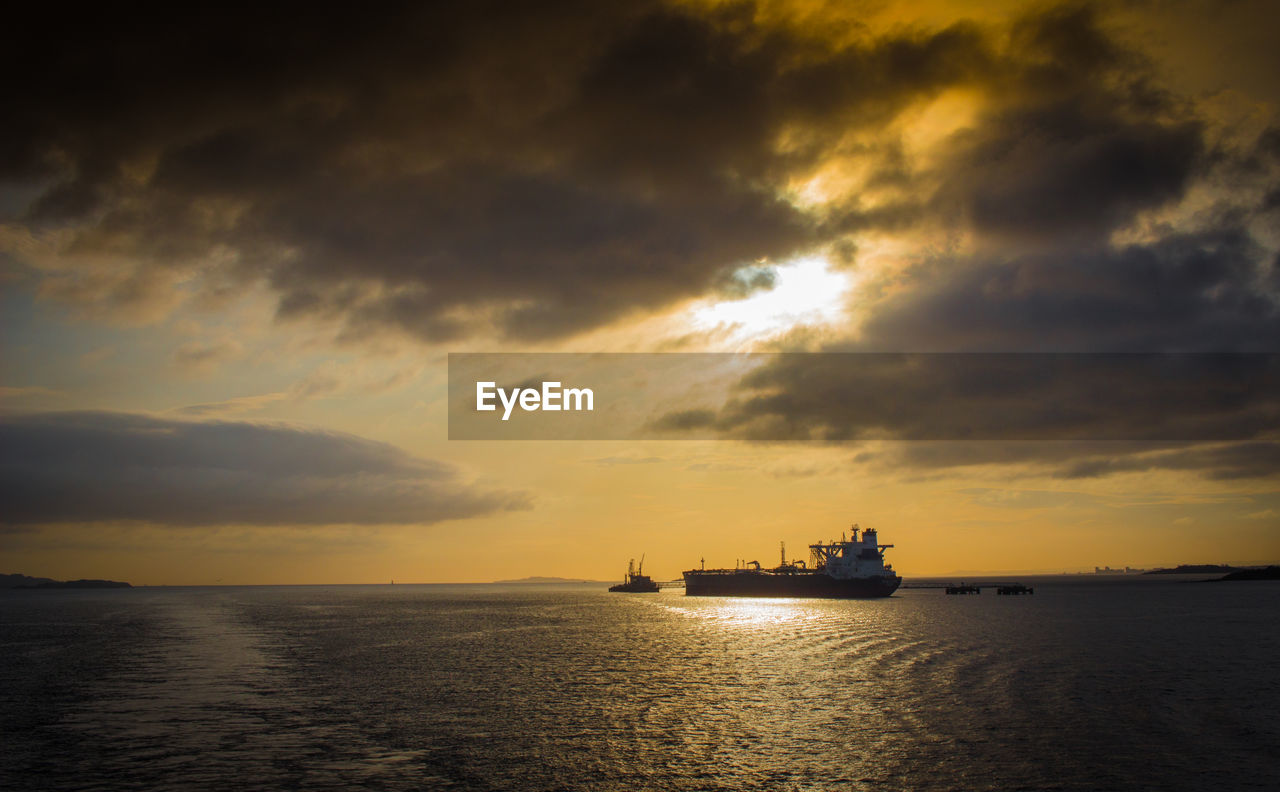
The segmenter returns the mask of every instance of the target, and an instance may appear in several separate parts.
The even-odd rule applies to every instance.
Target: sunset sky
[[[776,559],[780,540],[793,556],[859,522],[896,546],[887,557],[905,577],[980,570],[1057,571],[1109,566],[1280,562],[1280,51],[1274,2],[1023,3],[1019,2],[618,2],[404,4],[359,16],[309,3],[231,12],[174,6],[162,15],[105,6],[74,13],[52,7],[5,27],[0,55],[8,77],[0,140],[0,572],[158,584],[473,582],[538,575],[612,580],[644,553],[646,572],[666,580],[693,566]],[[1044,425],[1048,393],[1002,394],[987,377],[813,376],[787,356],[670,416],[697,436],[600,440],[450,440],[447,403],[449,352],[1236,353],[1253,386],[1228,393],[1209,375],[1179,394],[1162,436],[1128,432],[1153,409],[1109,374],[1061,390],[1063,402],[1089,408],[1078,432],[999,433],[1004,417]],[[985,434],[909,431],[960,403],[983,410]]]

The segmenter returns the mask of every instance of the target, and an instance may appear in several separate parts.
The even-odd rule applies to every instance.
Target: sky
[[[0,571],[59,578],[118,578],[137,584],[475,582],[535,575],[612,580],[643,554],[647,573],[666,580],[693,566],[793,555],[858,523],[895,545],[887,557],[904,576],[1280,561],[1280,54],[1272,39],[1280,17],[1273,2],[619,2],[388,4],[364,15],[297,3],[250,9],[30,9],[0,34],[7,84],[0,153]],[[657,416],[652,437],[546,440],[450,440],[448,355],[472,353],[784,353]],[[1192,362],[1176,386],[1149,387],[1152,354]],[[1039,380],[1040,361],[1065,361],[1080,375]],[[889,365],[898,353],[927,354],[928,366]]]

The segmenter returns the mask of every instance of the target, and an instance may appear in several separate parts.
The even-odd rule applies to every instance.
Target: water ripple
[[[1208,592],[1163,584],[1117,592],[1098,587],[1039,585],[1034,598],[948,598],[933,590],[907,590],[882,601],[761,600],[611,595],[588,588],[368,587],[153,590],[0,597],[0,633],[11,661],[1,673],[6,718],[0,787],[24,789],[437,789],[518,790],[1133,789],[1276,788],[1280,777],[1268,758],[1280,742],[1273,718],[1280,691],[1268,669],[1280,647],[1275,590],[1220,587]]]

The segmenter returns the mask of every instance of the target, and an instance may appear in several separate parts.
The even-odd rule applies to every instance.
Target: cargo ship
[[[642,574],[643,560],[643,555],[639,567],[635,565],[635,560],[631,558],[623,583],[614,585],[609,588],[609,592],[644,593],[650,593],[659,591],[659,585],[648,576]]]
[[[879,544],[875,529],[862,530],[854,523],[851,537],[810,545],[810,561],[787,561],[783,543],[780,565],[771,569],[761,568],[759,561],[751,561],[732,569],[697,569],[683,572],[686,596],[810,597],[815,598],[869,598],[890,596],[898,587],[902,580],[884,560],[884,551],[894,545]]]

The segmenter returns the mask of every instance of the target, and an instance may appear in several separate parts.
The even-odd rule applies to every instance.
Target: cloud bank
[[[8,271],[2,286],[77,305],[93,315],[151,321],[183,304],[265,286],[280,317],[334,321],[351,338],[390,332],[429,342],[563,340],[702,297],[741,298],[770,287],[787,258],[821,251],[859,276],[856,322],[802,348],[836,352],[1275,352],[1280,332],[1280,130],[1273,95],[1256,95],[1258,82],[1212,85],[1212,63],[1197,73],[1208,92],[1181,83],[1155,37],[1131,34],[1110,5],[1047,3],[1005,17],[877,27],[828,8],[803,11],[777,3],[558,2],[399,3],[368,14],[283,3],[232,14],[194,9],[91,8],[69,25],[55,6],[24,9],[29,18],[6,26],[0,61],[14,75],[0,132],[0,254]],[[784,367],[759,375],[768,397],[670,418],[674,428],[773,426],[849,438],[858,419],[804,398],[805,384]],[[1269,470],[1267,446],[1242,445],[1229,452],[1077,454],[1059,470],[1079,476],[1157,467],[1229,472]],[[1237,40],[1239,18],[1262,30],[1277,23],[1272,5],[1174,2],[1144,13],[1171,17],[1221,49]],[[174,362],[197,374],[242,353],[235,345],[194,342],[175,351]],[[974,396],[960,381],[934,383],[933,399],[962,406]],[[835,378],[818,383],[836,402],[859,403],[859,384]],[[1233,60],[1262,75],[1274,54],[1241,51]],[[913,404],[924,399],[917,383],[879,383]],[[1230,443],[1270,443],[1263,430],[1228,434]],[[925,468],[956,456],[916,453],[906,457]],[[1140,405],[1126,404],[1106,421],[1140,418]],[[1058,391],[1100,404],[1094,391]]]
[[[528,508],[532,502],[528,493],[490,489],[465,481],[454,466],[409,455],[396,447],[346,434],[278,424],[173,421],[138,414],[95,412],[11,415],[0,418],[0,499],[5,505],[0,522],[10,525],[131,521],[179,526],[244,525],[255,526],[425,524]]]
[[[1134,292],[1127,280],[1169,260],[1163,305],[1174,311],[1217,286],[1214,316],[1179,317],[1181,327],[1208,321],[1215,341],[1247,338],[1250,320],[1275,327],[1277,275],[1250,228],[1276,206],[1275,130],[1261,136],[1256,151],[1221,146],[1202,112],[1163,83],[1146,55],[1118,42],[1100,11],[1087,6],[1044,7],[1006,23],[972,22],[871,31],[848,19],[777,18],[752,3],[564,2],[549,3],[404,3],[360,15],[281,3],[233,15],[180,8],[163,14],[120,8],[91,10],[71,28],[48,16],[11,26],[0,57],[14,75],[0,145],[8,258],[40,294],[145,322],[187,299],[263,283],[275,294],[279,316],[333,319],[353,336],[390,330],[433,342],[490,334],[531,341],[566,337],[705,295],[734,296],[771,285],[771,278],[734,278],[742,267],[847,244],[857,234],[960,233],[972,235],[982,252],[923,260],[910,285],[924,291],[885,306],[876,329],[885,343],[940,343],[989,301],[980,284],[1001,276],[1029,278],[1027,297],[968,331],[971,342],[1005,345],[1056,317],[1032,305],[1039,286],[1121,270],[1078,300],[1110,322],[1150,294]],[[1109,235],[1147,213],[1176,203],[1211,174],[1230,176],[1231,211],[1189,229],[1160,229],[1132,250],[1112,251]],[[950,91],[970,97],[971,119],[923,149],[907,145],[913,114]],[[1047,328],[1056,342],[1093,346],[1088,312]],[[1162,343],[1170,325],[1152,314],[1160,332],[1125,331],[1116,338]],[[906,329],[898,316],[938,307],[942,318]],[[1183,258],[1209,246],[1205,272],[1178,273]]]
[[[1161,469],[1198,472],[1212,478],[1257,478],[1280,474],[1280,354],[1009,354],[799,353],[766,356],[763,364],[738,380],[720,407],[669,411],[650,426],[662,436],[714,436],[768,443],[803,441],[857,445],[872,441],[905,441],[880,450],[858,452],[855,462],[924,469],[958,468],[986,464],[1017,464],[1068,479]]]

